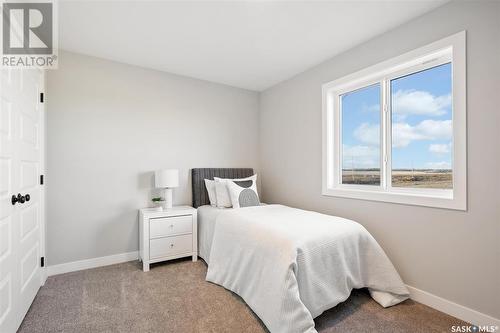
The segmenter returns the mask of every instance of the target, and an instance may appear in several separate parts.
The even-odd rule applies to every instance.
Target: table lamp
[[[165,169],[163,170],[159,170],[155,171],[155,187],[164,189],[165,205],[165,209],[172,209],[172,189],[179,186],[179,174],[177,169]]]

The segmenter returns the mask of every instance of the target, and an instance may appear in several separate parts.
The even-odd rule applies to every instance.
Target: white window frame
[[[331,82],[322,85],[323,102],[322,111],[323,134],[322,195],[414,205],[461,210],[467,210],[466,147],[466,33],[463,31],[456,34]],[[452,115],[453,137],[452,167],[453,189],[436,189],[391,187],[391,152],[392,148],[390,100],[385,100],[392,79],[441,65],[448,62],[452,62]],[[381,100],[381,132],[380,149],[381,185],[369,185],[342,184],[342,157],[340,96],[345,93],[372,85],[380,82]]]

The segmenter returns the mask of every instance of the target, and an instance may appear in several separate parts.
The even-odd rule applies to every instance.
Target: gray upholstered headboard
[[[192,170],[192,203],[194,208],[204,205],[210,204],[207,191],[206,190],[204,179],[208,179],[212,180],[214,177],[225,178],[243,178],[251,176],[254,174],[252,168],[196,168]]]

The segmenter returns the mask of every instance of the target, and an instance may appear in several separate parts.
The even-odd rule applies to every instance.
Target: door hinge
[[[40,94],[40,103],[44,103],[44,94],[42,91]]]
[[[44,267],[45,266],[44,257],[41,257],[40,263],[41,267]]]
[[[43,185],[44,183],[44,175],[40,175],[40,185]]]

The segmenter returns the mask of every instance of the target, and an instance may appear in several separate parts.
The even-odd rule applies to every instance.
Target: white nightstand
[[[140,209],[139,224],[139,256],[143,263],[143,271],[147,272],[151,263],[169,260],[183,257],[192,256],[193,261],[197,261],[197,210],[189,206],[175,206],[172,208],[159,211],[149,208]]]

